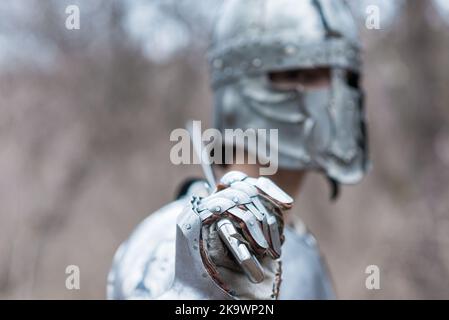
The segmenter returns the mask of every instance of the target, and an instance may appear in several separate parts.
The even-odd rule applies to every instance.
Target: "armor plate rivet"
[[[257,58],[255,58],[254,60],[253,58],[252,65],[257,68],[258,68],[262,66],[262,62],[261,59]]]
[[[284,50],[285,54],[290,55],[294,54],[296,52],[296,48],[294,46],[290,45],[289,45],[285,47]]]

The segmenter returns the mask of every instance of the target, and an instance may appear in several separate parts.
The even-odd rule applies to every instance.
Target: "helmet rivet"
[[[293,45],[289,45],[285,47],[284,50],[285,54],[290,55],[294,54],[296,51],[296,49]]]
[[[262,66],[262,62],[261,59],[257,58],[255,58],[254,60],[253,58],[252,65],[257,68],[258,68]]]
[[[221,207],[219,206],[218,205],[215,209],[216,212],[220,212],[221,211]]]
[[[239,201],[240,200],[236,197],[235,197],[232,199],[234,203],[238,203]]]

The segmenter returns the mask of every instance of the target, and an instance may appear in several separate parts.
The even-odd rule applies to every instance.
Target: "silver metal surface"
[[[270,180],[264,177],[259,177],[255,186],[277,203],[280,204],[290,205],[293,204],[293,199],[286,193]]]
[[[148,217],[139,225],[126,242],[122,244],[115,255],[113,264],[108,276],[107,299],[233,299],[233,297],[223,293],[207,275],[207,272],[198,275],[202,278],[208,280],[208,289],[202,293],[197,287],[193,287],[175,280],[175,262],[177,258],[176,245],[176,234],[179,229],[177,225],[177,219],[190,199],[182,198],[162,208]],[[303,232],[299,233],[287,226],[284,231],[285,239],[282,249],[282,279],[279,299],[334,299],[335,297],[326,266],[313,239],[312,235]],[[203,269],[198,265],[199,270],[189,269],[185,271],[192,273]],[[184,267],[190,263],[190,258],[184,262]],[[185,230],[189,228],[188,224],[184,226]]]
[[[270,238],[271,242],[271,246],[270,247],[274,250],[275,256],[276,258],[281,256],[281,245],[282,247],[281,240],[279,231],[279,227],[276,219],[273,215],[269,213],[267,216],[267,221]]]
[[[232,215],[236,217],[244,223],[252,238],[256,243],[260,247],[266,249],[270,246],[269,245],[263,234],[263,232],[258,222],[254,216],[249,211],[245,211],[237,207],[228,210]]]
[[[264,279],[264,273],[263,269],[258,261],[251,253],[246,245],[240,241],[237,237],[238,233],[231,221],[227,219],[221,219],[217,224],[217,226],[220,237],[250,280],[254,283],[261,283]]]
[[[220,180],[220,184],[221,183],[228,186],[235,182],[241,181],[247,178],[247,176],[245,173],[237,171],[229,171],[231,172],[227,172]]]
[[[341,183],[357,183],[369,168],[362,90],[348,81],[350,73],[361,74],[360,43],[355,23],[344,0],[227,0],[216,24],[212,43],[209,53],[211,80],[214,93],[214,115],[215,127],[223,132],[226,129],[278,129],[279,143],[271,148],[279,153],[278,167],[289,169],[311,169],[321,171],[334,180]],[[273,88],[266,73],[273,71],[318,68],[329,68],[331,72],[331,84],[327,89],[281,90]],[[224,143],[230,145],[236,143],[225,139]]]
[[[206,179],[209,186],[209,193],[211,193],[216,185],[216,180],[215,173],[211,165],[210,161],[209,156],[205,151],[201,138],[201,132],[195,132],[193,124],[193,120],[186,123],[186,127],[190,135],[191,139],[195,152],[197,156],[200,160],[201,166]]]
[[[200,232],[202,225],[202,219],[196,210],[203,199],[190,194],[204,184],[199,183],[190,189],[185,197],[166,206],[150,216],[142,223],[125,243],[121,245],[114,258],[114,262],[108,277],[107,295],[109,299],[234,299],[237,298],[225,290],[211,277],[201,254],[201,245]],[[280,297],[284,299],[307,298],[329,299],[333,297],[332,288],[327,275],[326,270],[312,241],[301,240],[309,234],[296,234],[287,227],[285,235],[287,246],[284,246],[281,257],[283,268]],[[223,217],[217,224],[221,238],[252,282],[258,283],[264,279],[263,269],[247,245],[237,239],[242,239],[232,221],[227,217]],[[277,249],[277,240],[275,219],[271,220],[270,212],[263,207],[267,214],[264,220],[272,251]],[[236,206],[230,210],[247,222],[248,226],[260,224],[250,211],[244,211]],[[246,220],[251,215],[253,220]],[[262,237],[267,233],[262,232]]]

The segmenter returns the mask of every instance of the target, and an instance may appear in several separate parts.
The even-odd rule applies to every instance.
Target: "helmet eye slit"
[[[303,91],[303,90],[319,88],[324,87],[328,87],[330,84],[330,68],[324,67],[317,68],[299,69],[295,69],[280,71],[272,71],[267,73],[267,77],[272,87],[279,90],[296,90]]]

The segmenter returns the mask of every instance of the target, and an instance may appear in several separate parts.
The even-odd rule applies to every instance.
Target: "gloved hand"
[[[245,299],[277,299],[281,277],[281,264],[278,258],[281,256],[281,247],[284,239],[283,232],[283,211],[292,207],[293,199],[280,189],[269,179],[262,177],[257,179],[251,178],[240,172],[233,171],[226,174],[221,180],[212,194],[203,198],[194,196],[191,200],[191,210],[199,216],[201,222],[199,248],[203,264],[211,278],[224,290],[236,298]]]

